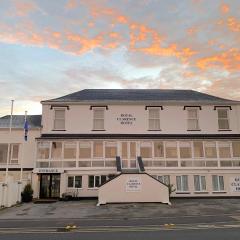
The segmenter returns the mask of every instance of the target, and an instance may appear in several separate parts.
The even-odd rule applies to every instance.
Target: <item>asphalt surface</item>
[[[0,234],[0,240],[17,240],[21,239],[28,240],[32,239],[37,240],[44,240],[48,239],[55,240],[80,240],[78,239],[91,240],[95,239],[102,240],[139,240],[194,240],[229,240],[239,240],[240,232],[239,228],[221,228],[217,229],[190,229],[172,230],[174,229],[166,230],[141,230],[123,231],[95,232],[79,232],[57,233],[18,233],[4,234]]]
[[[115,204],[97,207],[95,201],[65,202],[60,202],[49,204],[24,204],[7,209],[0,210],[0,239],[36,239],[82,239],[86,240],[91,239],[102,239],[106,240],[111,239],[137,240],[146,239],[150,240],[155,239],[162,240],[173,239],[182,240],[195,239],[240,240],[240,199],[180,199],[174,201],[172,206],[157,204]]]

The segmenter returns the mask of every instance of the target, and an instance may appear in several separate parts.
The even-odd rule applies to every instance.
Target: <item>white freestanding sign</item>
[[[232,177],[228,180],[230,180],[230,188],[231,192],[240,192],[240,176],[234,176],[236,177]]]
[[[141,177],[139,176],[140,177],[134,176],[136,177],[128,177],[127,181],[126,182],[126,192],[136,192],[141,191],[142,185]]]

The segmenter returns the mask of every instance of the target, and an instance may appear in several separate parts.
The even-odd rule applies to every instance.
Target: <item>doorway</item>
[[[60,174],[41,174],[40,177],[40,198],[59,198],[60,196]]]

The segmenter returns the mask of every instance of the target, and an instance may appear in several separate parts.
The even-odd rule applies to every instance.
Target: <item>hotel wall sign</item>
[[[126,182],[126,192],[137,192],[141,191],[142,185],[141,177],[129,177]]]
[[[136,119],[132,114],[126,113],[121,113],[119,117],[117,117],[117,121],[119,121],[121,125],[132,125],[136,120]]]
[[[235,176],[237,177],[232,177],[229,179],[231,192],[240,192],[240,176]]]
[[[59,173],[63,173],[64,171],[63,169],[53,168],[36,168],[38,169],[34,169],[33,172],[36,173],[43,173],[47,174],[47,173],[51,174],[56,173],[54,174]]]

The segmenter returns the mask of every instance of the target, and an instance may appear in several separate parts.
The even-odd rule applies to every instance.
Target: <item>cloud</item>
[[[227,14],[228,13],[230,9],[229,5],[228,5],[224,3],[222,3],[221,6],[221,11],[223,14]]]
[[[24,0],[18,1],[20,0],[11,0],[12,3],[14,7],[16,15],[21,17],[26,16],[32,12],[33,12],[39,8],[37,7],[36,3]]]
[[[234,17],[229,17],[227,20],[227,25],[230,30],[234,32],[240,32],[240,20],[238,20]]]
[[[214,67],[222,68],[231,72],[232,71],[240,71],[240,50],[238,49],[230,49],[230,50],[223,52],[219,54],[213,55],[211,56],[198,59],[196,63],[197,67],[198,67],[203,70]]]

